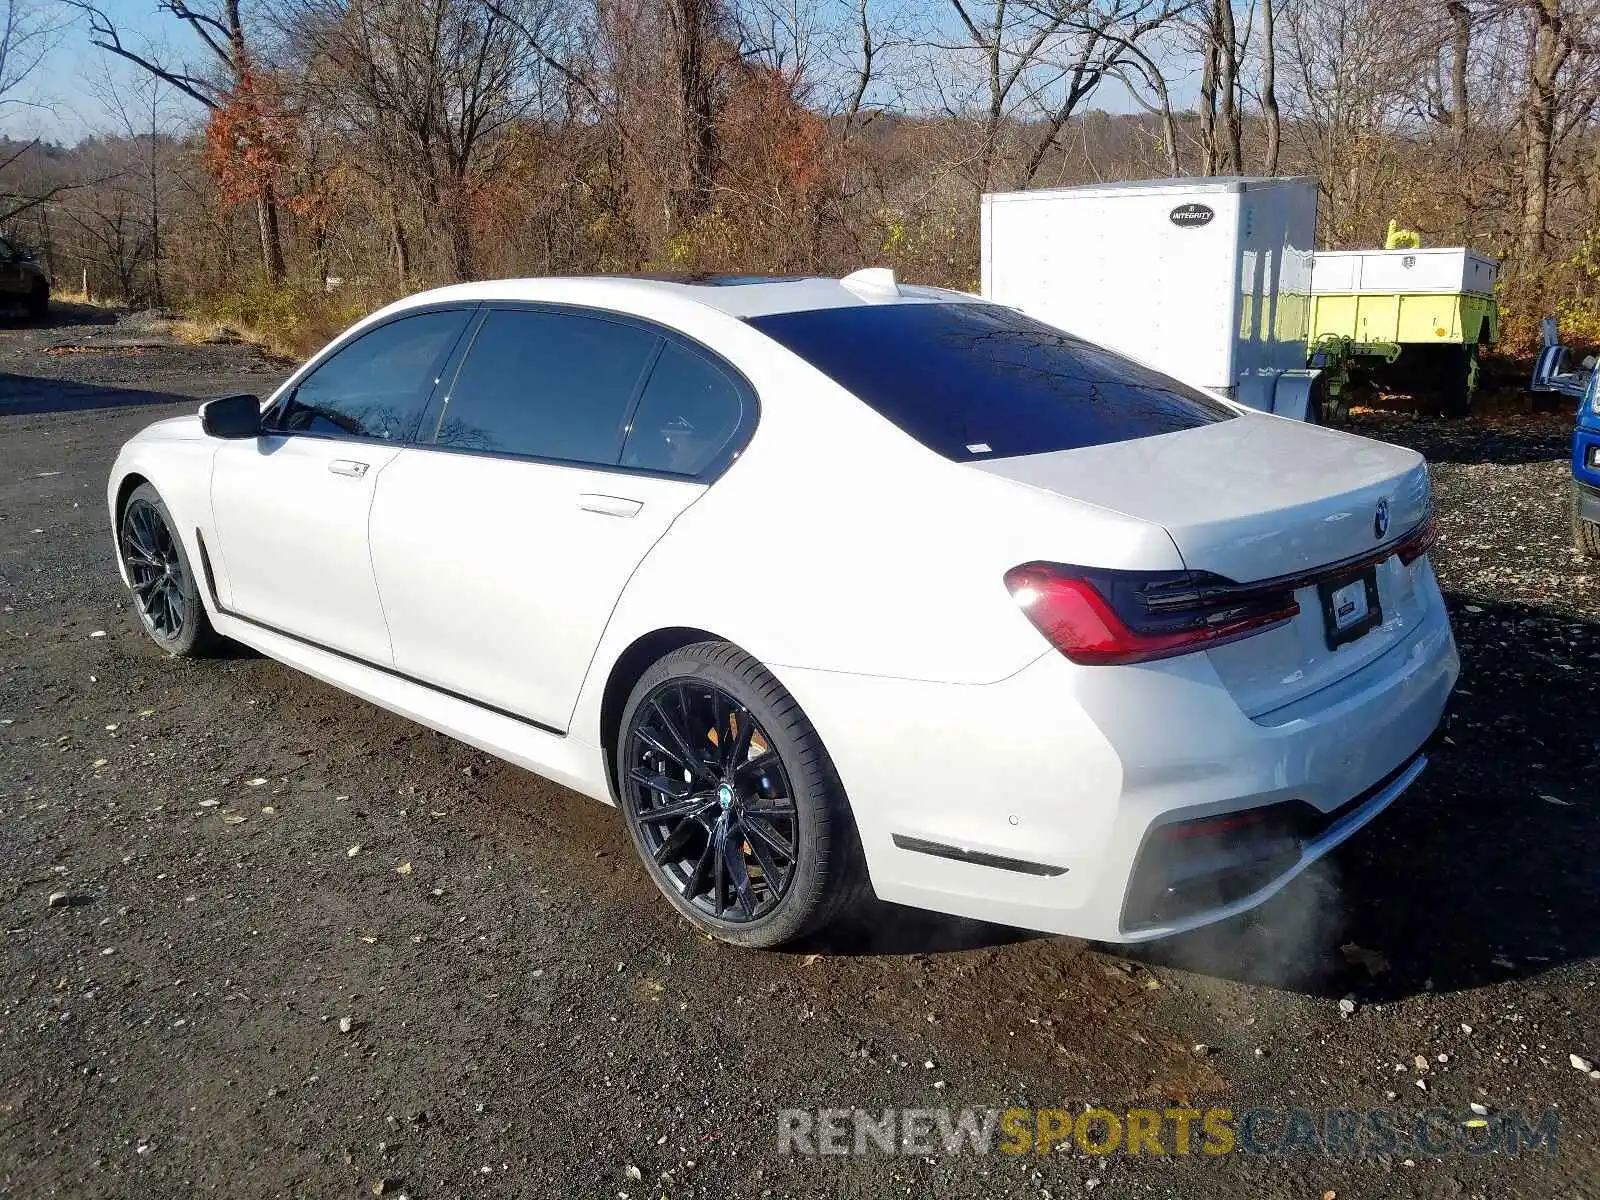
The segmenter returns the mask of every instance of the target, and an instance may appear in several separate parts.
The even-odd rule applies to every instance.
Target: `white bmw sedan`
[[[267,400],[234,396],[147,428],[122,448],[107,487],[118,560],[147,633],[171,654],[202,654],[228,638],[618,808],[648,873],[684,918],[727,942],[768,947],[820,927],[868,888],[889,902],[1117,943],[1160,937],[1249,909],[1369,821],[1419,776],[1459,664],[1428,554],[1432,528],[1426,464],[1410,450],[1243,410],[1008,309],[871,271],[836,279],[545,279],[473,283],[420,294],[367,317],[306,364]]]

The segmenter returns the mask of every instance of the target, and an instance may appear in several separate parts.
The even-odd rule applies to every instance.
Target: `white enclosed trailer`
[[[1194,386],[1215,390],[1253,407],[1300,419],[1309,417],[1316,372],[1306,370],[1316,199],[1315,179],[1236,177],[1142,181],[983,195],[981,220],[982,292],[986,298],[1128,355]]]

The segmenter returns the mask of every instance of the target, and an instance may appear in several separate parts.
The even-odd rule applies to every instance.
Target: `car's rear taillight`
[[[1034,562],[1016,567],[1005,573],[1006,586],[1019,607],[1052,645],[1074,662],[1085,664],[1128,664],[1168,658],[1227,643],[1283,624],[1300,611],[1291,589],[1254,589],[1202,572],[1134,572],[1084,569],[1058,564]]]

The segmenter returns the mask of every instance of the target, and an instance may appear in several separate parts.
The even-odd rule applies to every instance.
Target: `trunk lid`
[[[1313,575],[1294,589],[1301,613],[1285,625],[1205,652],[1244,712],[1256,717],[1338,681],[1407,638],[1426,613],[1425,595],[1418,586],[1421,563],[1408,567],[1392,554],[1372,568],[1378,603],[1377,624],[1356,638],[1331,646],[1320,583],[1336,565],[1367,558],[1421,524],[1430,514],[1427,468],[1421,456],[1405,448],[1277,418],[1246,415],[1188,430],[1099,446],[971,464],[990,473],[1160,525],[1169,532],[1188,570],[1212,572],[1240,584]],[[1348,570],[1333,573],[1333,583],[1356,575]]]

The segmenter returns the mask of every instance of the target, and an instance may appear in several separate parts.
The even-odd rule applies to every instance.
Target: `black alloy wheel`
[[[136,488],[124,507],[119,532],[119,549],[141,621],[147,633],[157,645],[175,655],[200,655],[210,652],[220,640],[211,625],[200,598],[197,581],[163,500],[149,483]]]
[[[132,589],[142,618],[153,635],[160,641],[177,641],[192,618],[184,588],[184,570],[172,532],[155,506],[145,499],[131,501],[124,515],[122,535],[123,559],[132,580]]]
[[[675,885],[684,901],[720,921],[751,922],[773,911],[782,900],[795,875],[798,811],[783,762],[747,707],[715,685],[678,679],[662,684],[646,698],[629,732],[630,814],[651,857]]]
[[[644,674],[626,707],[617,750],[618,793],[632,840],[657,886],[694,925],[720,939],[746,946],[772,946],[822,926],[865,886],[853,821],[820,740],[796,703],[762,665],[727,643],[705,642],[672,653]]]

